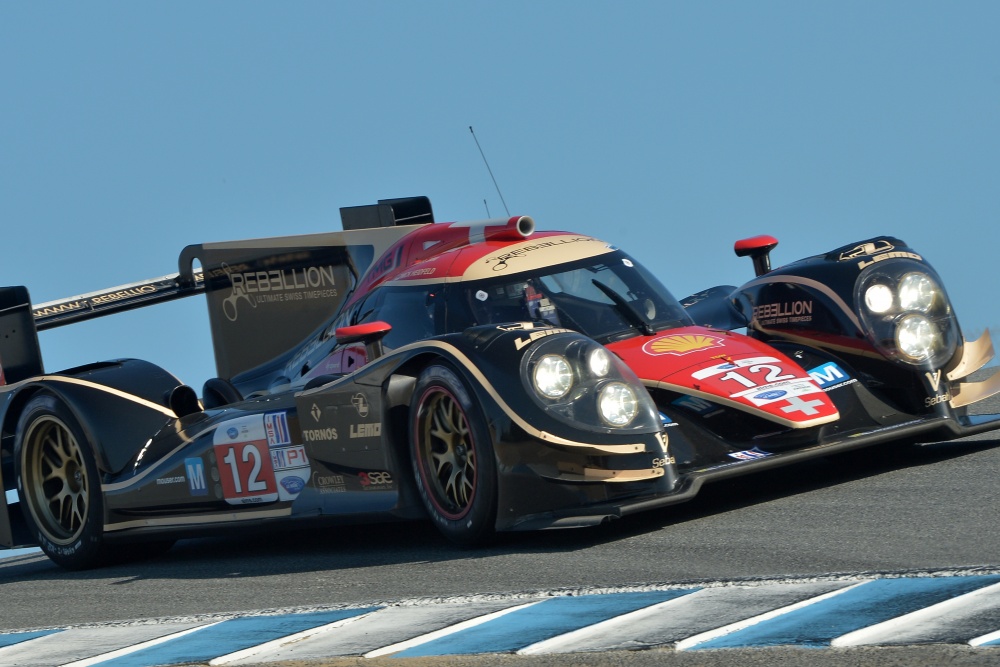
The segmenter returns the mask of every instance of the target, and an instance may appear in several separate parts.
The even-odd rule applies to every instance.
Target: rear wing
[[[26,287],[0,288],[0,385],[16,382],[44,372],[37,336],[39,331],[200,294],[206,293],[218,376],[228,378],[268,362],[295,346],[334,313],[376,258],[416,225],[434,222],[431,204],[426,196],[381,200],[377,204],[340,208],[343,232],[256,239],[186,246],[179,256],[179,272],[32,306]]]

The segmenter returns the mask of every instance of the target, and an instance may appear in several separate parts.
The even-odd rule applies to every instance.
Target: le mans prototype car
[[[1000,427],[1000,415],[969,415],[968,405],[1000,391],[1000,373],[977,383],[966,379],[994,355],[988,333],[972,343],[964,339],[940,278],[922,256],[895,237],[876,237],[771,270],[769,254],[778,241],[765,235],[737,241],[735,254],[752,258],[756,276],[742,287],[717,286],[678,302],[636,259],[603,241],[579,234],[535,231],[531,217],[435,224],[429,199],[417,197],[341,209],[342,232],[188,246],[181,252],[178,274],[35,306],[22,286],[0,289],[0,478],[0,546],[37,545],[59,565],[73,570],[162,551],[182,536],[229,528],[429,518],[454,543],[474,545],[501,531],[585,526],[690,499],[704,483],[840,451],[894,441],[944,441]],[[206,295],[217,369],[200,394],[151,362],[121,358],[45,374],[36,331],[194,294]]]

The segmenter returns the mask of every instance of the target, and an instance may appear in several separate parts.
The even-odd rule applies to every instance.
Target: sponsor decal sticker
[[[286,445],[291,443],[290,433],[285,412],[276,412],[264,414],[265,428],[269,445],[274,446]]]
[[[647,342],[642,348],[645,353],[653,356],[667,354],[681,356],[696,351],[711,348],[724,346],[722,338],[704,334],[673,334],[659,337]]]
[[[270,453],[276,479],[279,485],[278,493],[280,501],[290,501],[295,499],[305,486],[305,479],[309,478],[311,470],[305,447],[300,444],[287,447],[272,448]]]
[[[515,339],[515,346],[516,350],[520,350],[538,340],[539,339],[552,335],[562,333],[570,333],[571,329],[559,328],[554,329],[545,329],[536,331],[532,333],[526,338],[520,338]]]
[[[785,380],[760,387],[741,391],[730,395],[730,398],[745,398],[755,405],[760,406],[789,397],[817,393],[821,390],[810,380],[803,378],[794,378],[789,380]]]
[[[926,372],[925,376],[933,392],[937,392],[940,386],[941,372],[940,368],[932,373],[933,372]]]
[[[221,424],[216,430],[213,439],[213,447],[219,466],[220,480],[226,502],[233,505],[259,504],[277,501],[279,496],[263,416],[258,414],[238,418]]]
[[[728,360],[724,363],[698,370],[692,374],[693,379],[703,380],[716,375],[737,369],[768,364],[779,364],[779,359],[772,357],[754,357],[735,360]]]
[[[184,466],[188,482],[189,492],[192,496],[205,496],[209,494],[204,472],[204,465],[201,457],[193,457],[184,459]]]
[[[533,244],[518,248],[502,254],[485,259],[486,266],[492,264],[493,271],[502,271],[508,269],[508,261],[519,258],[541,249],[550,248],[582,241],[590,241],[591,239],[587,237],[575,237],[571,238],[560,238]]]
[[[351,402],[360,417],[365,418],[369,413],[369,404],[364,394],[359,392],[353,395]]]
[[[252,308],[256,308],[258,304],[321,298],[338,297],[335,275],[335,267],[331,265],[261,271],[235,271],[224,263],[221,268],[228,277],[232,292],[223,301],[223,312],[230,321],[238,321],[240,302],[245,302]]]
[[[298,496],[305,487],[305,481],[300,477],[294,475],[290,475],[280,479],[279,483],[284,491],[293,498]]]
[[[389,472],[377,471],[372,472],[359,472],[359,480],[364,490],[384,490],[390,488],[394,482]]]
[[[784,390],[773,390],[760,393],[753,397],[754,399],[763,400],[775,400],[779,398],[784,397],[788,392]]]
[[[322,475],[317,472],[313,472],[312,477],[312,484],[321,494],[338,493],[346,492],[346,487],[344,477],[338,474],[334,474]]]
[[[755,460],[771,456],[771,454],[756,447],[752,449],[729,453],[728,456],[735,459],[744,461],[749,460]]]
[[[860,244],[851,249],[841,253],[838,261],[847,261],[860,257],[873,255],[893,250],[894,246],[888,241],[883,238],[877,241]]]
[[[692,396],[681,396],[673,401],[671,404],[686,408],[704,417],[713,416],[722,412],[722,408],[719,406],[706,400]]]
[[[328,428],[308,429],[304,429],[302,430],[304,440],[308,442],[323,441],[330,441],[338,439],[338,433],[336,428],[332,427],[326,427]]]
[[[853,383],[857,381],[855,378],[851,378],[847,373],[834,362],[827,362],[808,371],[808,375],[816,382],[819,387],[826,391]]]
[[[350,427],[349,438],[365,438],[379,436],[381,435],[381,423],[364,423],[362,424],[352,424]]]
[[[798,300],[790,302],[779,302],[759,305],[753,307],[753,319],[761,325],[768,326],[777,324],[804,323],[812,321],[813,300]]]

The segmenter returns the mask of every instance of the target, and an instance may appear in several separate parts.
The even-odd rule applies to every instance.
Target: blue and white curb
[[[183,664],[236,665],[343,657],[398,658],[507,653],[527,655],[652,649],[694,650],[786,646],[809,647],[911,646],[925,644],[959,644],[987,651],[1000,648],[1000,573],[836,578],[801,581],[724,583],[650,587],[642,590],[586,591],[441,600],[414,600],[378,605],[137,622],[0,633],[0,666],[39,667],[146,667]]]

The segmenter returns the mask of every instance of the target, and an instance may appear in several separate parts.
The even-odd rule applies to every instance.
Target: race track
[[[989,434],[954,443],[923,446],[899,446],[844,454],[705,488],[693,503],[633,517],[597,529],[510,535],[491,547],[470,552],[450,546],[428,523],[330,529],[326,533],[298,532],[182,541],[159,560],[81,573],[66,573],[35,553],[0,559],[1,632],[34,631],[89,623],[312,607],[325,609],[384,605],[400,601],[528,600],[555,595],[699,588],[719,582],[747,585],[870,580],[901,575],[987,577],[1000,573],[1000,531],[995,529],[1000,510],[1000,438]],[[980,648],[974,659],[987,655],[1000,662],[1000,648]],[[1000,401],[990,400],[980,411],[1000,411]]]

